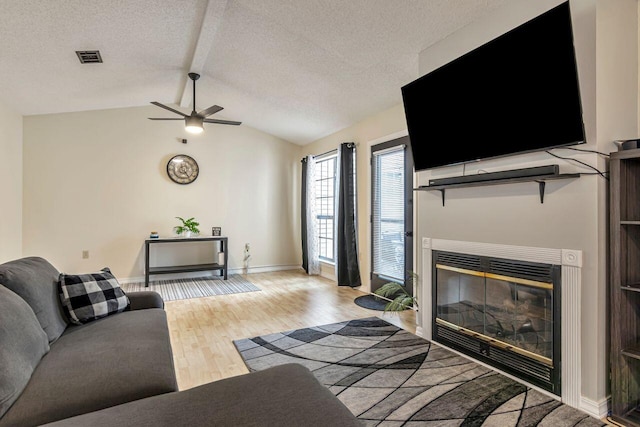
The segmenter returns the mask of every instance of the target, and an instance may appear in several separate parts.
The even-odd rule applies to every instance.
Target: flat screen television
[[[585,135],[569,4],[567,1],[402,87],[402,95],[415,171],[511,155],[585,143]]]

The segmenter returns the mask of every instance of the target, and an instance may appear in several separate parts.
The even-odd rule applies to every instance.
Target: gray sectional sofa
[[[70,324],[62,308],[58,294],[58,270],[45,259],[38,257],[28,257],[0,264],[0,427],[45,425],[56,426],[214,426],[357,426],[362,424],[329,390],[318,382],[309,370],[299,365],[290,364],[214,382],[178,392],[164,304],[160,295],[153,291],[128,293],[130,304],[127,310],[81,325]]]

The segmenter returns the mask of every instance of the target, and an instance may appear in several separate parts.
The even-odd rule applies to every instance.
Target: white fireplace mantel
[[[432,251],[435,250],[466,254],[557,265],[561,265],[561,401],[575,408],[579,408],[581,399],[581,355],[580,318],[582,251],[578,250],[531,247],[436,239],[427,237],[422,239],[422,274],[420,285],[417,290],[420,303],[420,320],[417,332],[428,340],[432,340]]]

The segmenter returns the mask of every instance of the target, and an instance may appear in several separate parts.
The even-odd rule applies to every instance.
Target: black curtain
[[[301,229],[302,251],[302,266],[304,270],[308,273],[308,262],[307,239],[307,177],[307,158],[303,158],[301,161],[302,165],[301,198]]]
[[[357,287],[361,285],[361,280],[359,270],[357,244],[356,210],[355,199],[356,195],[355,180],[355,143],[342,143],[339,148],[339,157],[340,161],[338,189],[339,195],[338,203],[337,242],[336,257],[338,286],[344,286]]]

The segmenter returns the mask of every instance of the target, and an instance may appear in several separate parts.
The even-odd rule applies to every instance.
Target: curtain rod
[[[338,149],[336,148],[317,155],[313,155],[312,157],[317,158],[317,157],[321,157],[338,151]]]
[[[321,157],[329,154],[335,151],[337,152],[338,150],[338,148],[334,148],[336,149],[333,149],[317,155],[313,155],[311,156],[315,158],[317,157]],[[347,142],[347,144],[353,144],[354,146],[358,146],[359,144],[360,143],[351,142]],[[306,155],[301,161],[304,162],[306,159]]]
[[[339,150],[336,148],[320,154],[316,155],[311,155],[311,157],[315,158],[324,156],[333,153],[331,152],[336,152]],[[301,162],[305,162],[307,160],[307,156],[306,156],[301,159]]]

